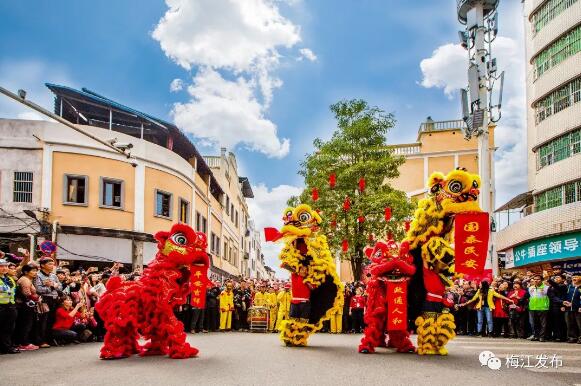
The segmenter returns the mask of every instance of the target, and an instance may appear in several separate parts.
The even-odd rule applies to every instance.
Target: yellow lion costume
[[[445,297],[446,287],[450,286],[455,275],[454,230],[454,218],[456,214],[467,212],[481,212],[478,202],[479,190],[481,182],[479,176],[468,172],[461,167],[445,175],[433,172],[428,181],[429,196],[420,201],[409,230],[404,241],[408,243],[410,252],[414,257],[417,273],[410,287],[415,288],[414,295],[424,297],[415,302],[421,311],[415,322],[418,336],[417,352],[421,355],[447,355],[446,343],[455,336],[454,318],[447,307],[452,306]]]
[[[302,204],[294,208],[286,209],[283,216],[284,225],[275,237],[267,235],[267,241],[283,240],[285,244],[279,256],[281,263],[281,267],[291,272],[292,288],[292,295],[290,319],[282,321],[280,338],[288,346],[306,346],[308,337],[322,327],[323,322],[342,310],[344,293],[342,284],[337,274],[335,264],[324,235],[319,234],[319,226],[322,220],[319,214],[306,204]],[[295,313],[300,307],[307,312]]]

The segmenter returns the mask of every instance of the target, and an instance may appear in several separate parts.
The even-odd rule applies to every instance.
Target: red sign
[[[193,266],[191,269],[191,273],[192,273],[190,285],[191,293],[191,298],[190,305],[197,308],[205,308],[206,295],[206,291],[209,281],[207,274],[207,267]]]
[[[483,273],[488,253],[489,231],[489,214],[485,212],[458,213],[455,217],[454,241],[455,245],[455,272],[472,275],[479,275]]]
[[[407,281],[404,280],[400,281],[387,281],[388,315],[387,330],[390,331],[407,330]]]

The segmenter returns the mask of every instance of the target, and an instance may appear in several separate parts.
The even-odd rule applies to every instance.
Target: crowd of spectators
[[[120,262],[107,266],[70,269],[63,261],[57,267],[51,256],[32,261],[27,251],[23,250],[20,256],[0,253],[0,353],[16,353],[72,343],[102,341],[105,333],[103,322],[93,307],[106,290],[106,284],[110,277],[120,275],[126,280],[139,280],[140,271],[127,271]],[[506,274],[493,280],[473,281],[458,279],[446,294],[446,300],[455,316],[458,335],[464,335],[529,339],[533,341],[566,341],[570,343],[581,343],[581,275],[568,275],[555,268],[551,272]],[[252,310],[257,309],[267,316],[264,331],[278,332],[282,321],[289,318],[291,295],[289,282],[284,280],[230,279],[223,282],[210,282],[206,290],[205,305],[193,304],[191,297],[175,311],[187,331],[193,333],[221,331],[247,331],[251,330]],[[325,322],[322,331],[332,333],[361,333],[364,328],[364,315],[366,304],[366,288],[363,282],[345,284],[345,301],[342,309]]]

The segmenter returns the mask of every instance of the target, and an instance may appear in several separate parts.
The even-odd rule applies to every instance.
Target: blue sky
[[[398,122],[388,138],[391,143],[414,142],[420,122],[429,115],[438,120],[459,119],[459,103],[454,94],[443,92],[446,87],[454,89],[464,84],[465,63],[456,45],[459,26],[455,13],[455,0],[316,0],[211,0],[123,1],[51,1],[0,1],[0,84],[13,89],[26,88],[31,98],[50,108],[52,96],[44,89],[43,82],[63,83],[73,87],[86,87],[132,107],[175,122],[191,135],[203,154],[216,153],[221,143],[235,149],[242,173],[248,175],[259,193],[255,207],[258,225],[262,226],[279,208],[288,193],[296,192],[303,184],[296,172],[314,137],[328,138],[335,127],[328,106],[341,99],[361,98],[394,114]],[[522,141],[524,114],[519,107],[508,113],[506,128],[501,126],[498,141],[501,146],[497,205],[501,203],[525,188],[522,170],[505,171],[505,166],[525,159]],[[523,98],[522,61],[514,47],[522,46],[522,23],[518,1],[501,1],[501,34],[507,38],[499,44],[499,62],[509,67],[508,101],[517,107]],[[0,117],[33,117],[3,97],[0,101]],[[170,92],[170,82],[180,79],[181,90]],[[169,7],[174,7],[168,18],[162,20]],[[274,206],[274,212],[259,207],[265,205]],[[203,48],[208,41],[215,52]],[[290,140],[290,147],[284,148],[285,139]],[[195,88],[188,94],[187,86]]]

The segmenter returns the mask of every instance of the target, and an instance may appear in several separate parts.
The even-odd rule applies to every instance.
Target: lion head
[[[207,239],[205,234],[201,232],[195,232],[189,225],[181,224],[174,224],[169,232],[162,231],[155,234],[155,238],[158,243],[158,247],[159,251],[157,260],[166,263],[170,263],[176,266],[185,266],[195,265],[209,267],[209,259],[206,252],[207,244]]]
[[[302,204],[294,208],[290,207],[285,210],[283,216],[283,220],[284,224],[280,231],[283,237],[291,236],[292,237],[310,237],[315,232],[317,232],[322,221],[320,215],[308,205]]]
[[[379,241],[372,247],[367,247],[364,251],[367,256],[371,261],[369,271],[373,277],[381,277],[391,279],[395,279],[407,276],[412,276],[415,272],[416,268],[413,264],[413,259],[409,254],[409,245],[406,241],[399,245],[392,239],[387,241]]]
[[[428,181],[429,194],[444,208],[446,212],[457,213],[471,211],[481,211],[478,202],[479,190],[481,183],[480,176],[470,173],[464,168],[458,168],[445,175],[437,171],[431,175]]]

